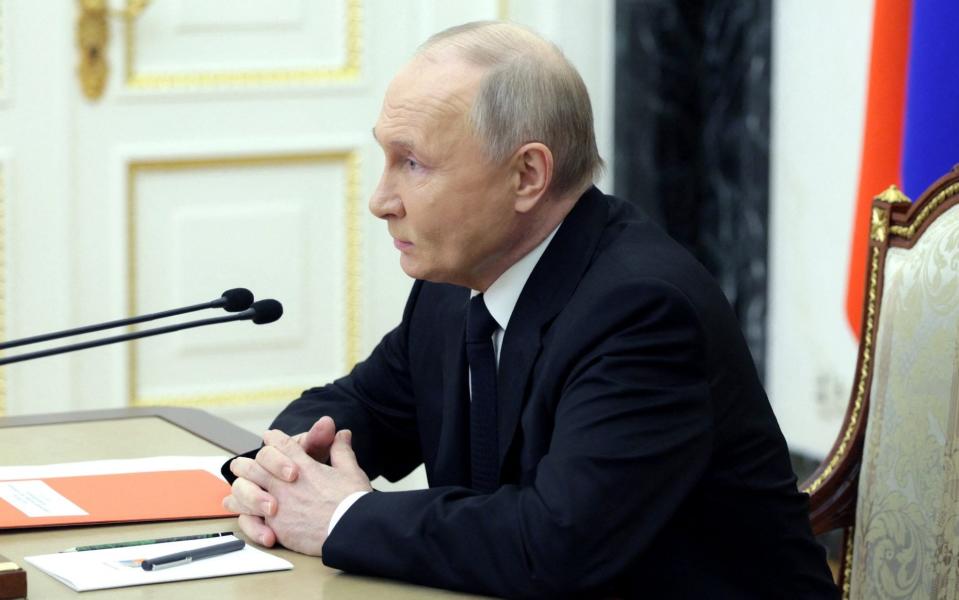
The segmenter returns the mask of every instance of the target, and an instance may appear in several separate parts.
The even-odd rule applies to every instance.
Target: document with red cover
[[[210,518],[234,515],[221,507],[222,499],[230,493],[230,487],[223,479],[202,468],[182,470],[110,473],[0,481],[0,529],[104,523]]]

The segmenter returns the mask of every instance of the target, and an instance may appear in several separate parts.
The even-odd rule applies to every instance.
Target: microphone
[[[230,315],[187,322],[95,340],[8,357],[0,358],[0,366],[33,359],[127,341],[203,326],[242,320],[251,320],[256,324],[268,324],[277,320],[283,315],[283,309],[281,303],[273,299],[266,299],[255,302],[248,308]]]
[[[248,309],[254,302],[254,294],[245,288],[234,288],[224,291],[220,298],[214,300],[209,303],[210,307],[216,308],[221,307],[228,312],[238,312]]]
[[[210,308],[222,308],[229,312],[238,312],[247,309],[253,304],[254,296],[247,288],[234,288],[224,291],[219,298],[208,302],[155,313],[80,327],[62,331],[38,335],[0,343],[0,350],[98,331],[169,317]]]
[[[279,301],[272,299],[266,299],[254,303],[250,308],[236,316],[239,317],[252,319],[254,324],[267,324],[279,320],[283,313],[283,309],[282,305]]]

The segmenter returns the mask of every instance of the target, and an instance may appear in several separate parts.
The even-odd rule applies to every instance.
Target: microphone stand
[[[172,325],[84,342],[7,357],[0,358],[0,366],[13,363],[111,344],[138,339],[181,330],[226,322],[251,319],[256,317],[256,311],[253,307],[244,311],[225,316],[210,318]]]
[[[103,323],[84,326],[64,331],[42,334],[20,339],[6,341],[0,344],[0,350],[47,341],[64,337],[68,337],[165,318],[210,308],[224,307],[231,312],[248,308],[253,303],[253,296],[249,291],[242,288],[237,288],[226,291],[220,298],[207,302],[150,314],[115,320]]]

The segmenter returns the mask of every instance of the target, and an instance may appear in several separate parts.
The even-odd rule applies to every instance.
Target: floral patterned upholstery
[[[874,357],[874,367],[857,500],[849,594],[856,599],[907,598],[959,599],[959,205],[954,205],[932,222],[910,250],[893,246],[887,250]]]

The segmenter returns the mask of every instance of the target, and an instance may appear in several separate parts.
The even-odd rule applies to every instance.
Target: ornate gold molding
[[[333,67],[240,71],[224,71],[181,73],[141,73],[136,71],[136,30],[132,18],[126,19],[125,52],[125,81],[128,88],[143,90],[160,90],[182,88],[211,88],[262,85],[296,85],[341,82],[355,80],[360,76],[362,57],[362,0],[346,0],[346,20],[345,60],[343,64]],[[127,0],[128,6],[137,0]]]
[[[212,408],[274,403],[291,401],[299,397],[304,390],[304,386],[298,387],[276,388],[256,390],[242,390],[235,392],[225,392],[193,394],[186,396],[159,396],[137,397],[129,404],[132,406],[154,406],[158,405],[183,407]]]
[[[77,72],[84,95],[90,100],[98,100],[102,95],[106,86],[109,70],[107,59],[107,51],[110,35],[110,23],[108,17],[123,17],[128,24],[142,13],[151,0],[127,0],[127,7],[123,11],[110,10],[108,0],[78,0],[78,12],[75,25],[75,40],[79,54]]]
[[[357,150],[343,151],[187,159],[133,161],[127,164],[126,194],[127,198],[127,224],[128,312],[131,316],[137,314],[136,295],[138,276],[136,267],[137,223],[137,204],[136,181],[141,173],[153,171],[177,171],[221,167],[235,168],[308,164],[343,163],[346,172],[345,217],[346,238],[345,243],[345,344],[344,353],[347,370],[358,361],[361,342],[361,216],[360,160]],[[203,407],[265,403],[294,399],[303,389],[289,387],[179,396],[156,396],[142,397],[138,395],[137,342],[129,344],[128,383],[128,402],[129,406],[164,405]]]
[[[873,343],[878,294],[879,263],[880,249],[872,246],[870,258],[868,290],[867,316],[863,338],[862,363],[858,376],[853,405],[849,415],[849,421],[842,435],[840,443],[823,470],[810,485],[803,490],[808,494],[812,494],[821,487],[824,482],[832,473],[849,451],[856,429],[860,420],[866,391],[866,384],[869,378],[872,358],[872,347]]]
[[[906,239],[912,239],[925,221],[946,199],[959,193],[959,182],[948,186],[935,195],[931,201],[927,202],[918,215],[913,220],[911,224],[907,226],[891,226],[889,229],[890,233]]]
[[[871,215],[870,238],[874,241],[881,243],[885,242],[888,226],[888,212],[884,209],[880,207],[873,207]]]
[[[105,88],[108,74],[106,51],[109,40],[109,27],[106,0],[78,0],[78,10],[75,27],[75,38],[79,55],[77,70],[84,96],[90,100],[96,100],[100,98]]]
[[[890,185],[887,189],[875,197],[875,199],[892,204],[901,203],[910,204],[911,200],[895,185]]]
[[[352,151],[347,159],[347,187],[345,212],[346,218],[346,259],[348,267],[345,271],[346,276],[345,287],[347,300],[345,318],[346,328],[345,371],[351,369],[360,359],[361,329],[360,300],[362,296],[361,277],[362,250],[361,246],[362,238],[362,213],[359,208],[361,195],[360,162],[358,153]]]
[[[842,578],[843,584],[841,592],[842,594],[842,600],[849,600],[851,588],[851,577],[854,548],[855,526],[848,526],[846,530],[842,563]]]

